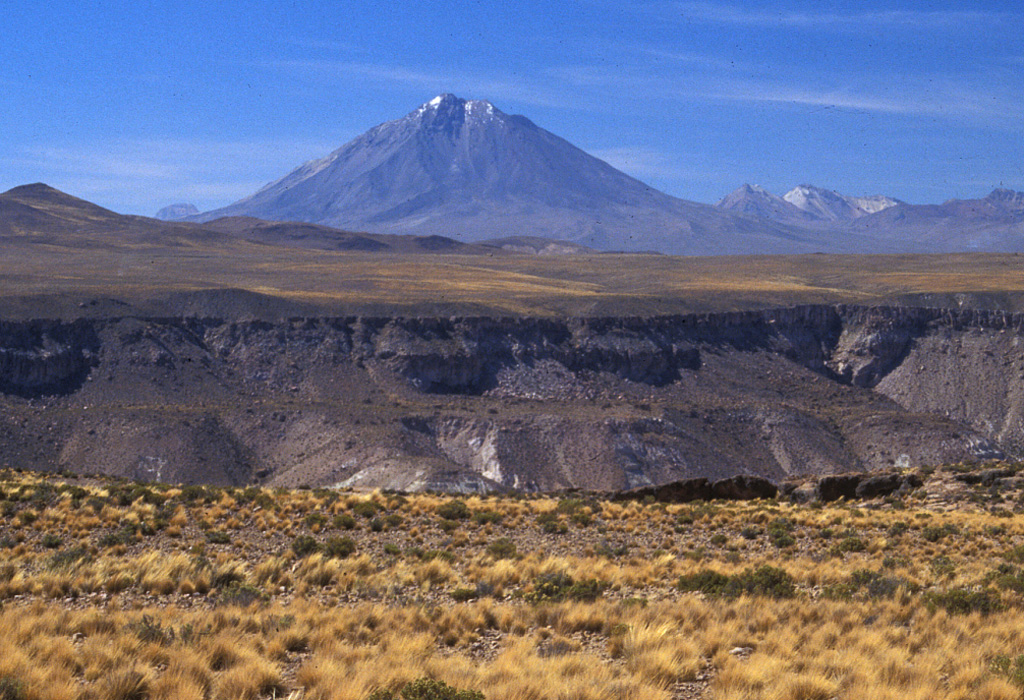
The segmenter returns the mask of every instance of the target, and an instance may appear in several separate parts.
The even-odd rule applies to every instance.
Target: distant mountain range
[[[351,232],[302,222],[270,222],[244,217],[225,217],[203,224],[118,214],[40,183],[17,187],[0,194],[0,244],[12,251],[21,245],[105,249],[116,251],[118,247],[158,246],[196,249],[201,246],[216,246],[218,250],[228,251],[232,243],[245,241],[267,245],[324,250],[411,254],[456,253],[464,255],[505,253],[505,245],[516,245],[518,241],[495,240],[484,244],[470,244],[439,236],[394,235]],[[557,252],[582,252],[566,243],[562,251],[556,241],[546,241],[550,245],[546,251],[518,248],[518,252],[552,253]]]
[[[441,235],[470,243],[498,238],[559,239],[603,250],[646,251],[688,255],[825,252],[850,253],[990,251],[1024,251],[1024,223],[1019,204],[1022,194],[998,190],[984,199],[930,206],[910,205],[885,195],[854,197],[810,185],[799,185],[780,197],[756,186],[744,185],[712,206],[671,197],[625,174],[518,115],[507,115],[487,101],[463,99],[444,93],[399,119],[378,125],[323,158],[310,161],[244,199],[223,208],[197,214],[182,204],[163,209],[158,217],[206,223],[222,217],[253,217],[264,220],[305,222],[342,229],[398,234]]]
[[[877,252],[892,250],[899,252],[949,252],[992,251],[1019,252],[1024,249],[1024,193],[998,188],[982,199],[950,200],[940,205],[912,205],[887,196],[852,197],[809,185],[800,185],[780,197],[760,187],[745,184],[722,199],[716,206],[720,209],[762,220],[830,232],[837,237],[848,235],[877,242]]]
[[[852,197],[810,185],[799,185],[780,197],[756,185],[745,184],[719,201],[718,208],[740,214],[799,225],[811,222],[832,222],[851,221],[903,203],[898,200],[880,195],[864,197]]]

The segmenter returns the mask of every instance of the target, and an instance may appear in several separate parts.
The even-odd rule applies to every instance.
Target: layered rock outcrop
[[[741,474],[780,481],[794,475],[837,473],[1024,454],[1024,316],[991,312],[821,305],[748,312],[641,318],[306,318],[280,322],[185,318],[114,318],[0,323],[0,451],[6,464],[106,471],[126,476],[171,480],[434,488],[450,481],[452,489],[638,488],[698,477],[714,482]]]

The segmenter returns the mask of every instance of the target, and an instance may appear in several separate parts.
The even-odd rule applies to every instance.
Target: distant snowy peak
[[[488,100],[466,100],[449,93],[444,93],[423,104],[411,114],[420,115],[432,111],[440,113],[461,110],[468,113],[480,111],[491,114],[499,111]]]
[[[852,197],[848,199],[859,209],[867,214],[875,213],[903,203],[899,200],[882,195],[873,195],[862,197]]]
[[[901,203],[899,200],[880,195],[861,197],[851,197],[832,191],[810,185],[799,185],[782,196],[784,200],[817,219],[825,221],[836,221],[851,220],[878,212]]]
[[[781,221],[807,220],[812,217],[789,202],[757,185],[744,184],[726,196],[715,205],[719,208],[738,214]]]

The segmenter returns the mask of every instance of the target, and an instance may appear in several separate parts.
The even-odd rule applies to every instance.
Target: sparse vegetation
[[[502,700],[530,697],[671,699],[681,682],[693,698],[952,698],[1019,698],[1024,685],[1018,635],[1024,620],[1024,526],[978,502],[950,511],[929,510],[913,495],[892,503],[793,506],[782,502],[628,503],[571,498],[348,494],[313,490],[220,489],[145,486],[91,479],[67,487],[59,477],[0,471],[7,529],[0,561],[0,698],[264,698]]]

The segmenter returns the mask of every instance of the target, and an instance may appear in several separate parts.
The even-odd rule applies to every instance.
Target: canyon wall
[[[540,490],[571,487],[619,490],[685,478],[753,474],[777,480],[792,476],[1020,455],[1024,450],[1024,315],[985,311],[818,305],[745,312],[640,318],[305,318],[276,322],[191,318],[110,318],[0,323],[0,463],[11,466],[109,473],[133,478],[230,484],[258,483],[472,491],[509,488]]]

